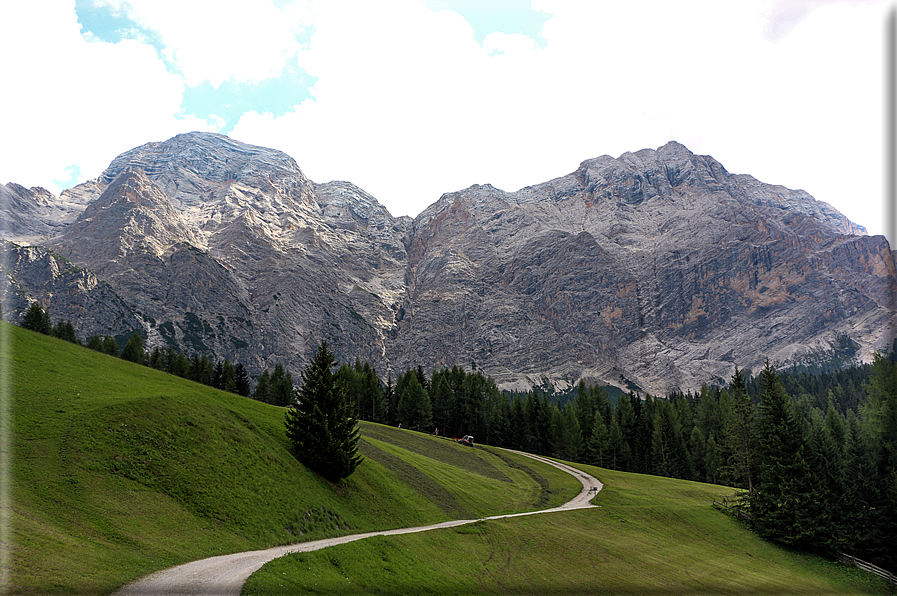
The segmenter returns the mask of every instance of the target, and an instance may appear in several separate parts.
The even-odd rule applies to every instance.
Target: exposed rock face
[[[4,256],[3,269],[3,311],[6,319],[8,313],[24,313],[35,299],[45,308],[50,310],[54,322],[69,319],[77,326],[79,334],[85,339],[93,334],[117,336],[124,341],[128,339],[123,333],[140,327],[142,322],[109,284],[98,279],[93,272],[79,267],[47,249],[37,246],[18,246],[3,241],[2,246]]]
[[[86,203],[72,200],[68,197],[57,198],[49,191],[40,187],[27,189],[13,182],[6,185],[0,184],[0,237],[11,238],[32,243],[37,243],[62,233],[85,207]]]
[[[416,365],[476,367],[493,376],[501,386],[524,388],[547,379],[561,385],[583,379],[619,383],[623,377],[652,392],[698,387],[703,381],[728,380],[735,365],[758,368],[765,357],[783,362],[812,350],[825,350],[843,333],[858,343],[865,358],[890,343],[895,333],[895,258],[883,237],[871,237],[835,210],[805,194],[729,173],[711,157],[695,155],[674,141],[658,149],[584,161],[575,173],[512,193],[484,185],[445,195],[414,219],[393,217],[374,198],[347,182],[314,184],[287,155],[215,135],[194,133],[139,147],[119,156],[99,178],[62,193],[66,205],[87,205],[76,219],[53,226],[45,215],[18,237],[8,226],[5,237],[17,240],[61,230],[47,246],[108,282],[134,313],[131,320],[107,321],[110,336],[142,328],[150,345],[174,345],[244,362],[254,373],[280,360],[298,373],[324,339],[342,360],[371,360],[382,375]],[[54,318],[79,318],[68,304],[49,298],[34,283],[22,292],[47,302]],[[27,212],[26,206],[6,207],[14,215]],[[22,303],[3,312],[22,313]]]

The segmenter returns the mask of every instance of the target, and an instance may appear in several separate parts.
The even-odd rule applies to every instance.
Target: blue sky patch
[[[82,36],[90,38],[87,34],[92,34],[92,38],[101,41],[111,43],[117,43],[126,39],[138,39],[152,45],[157,51],[161,51],[163,47],[161,39],[157,33],[141,26],[130,19],[124,14],[118,13],[108,6],[95,6],[91,0],[75,0],[75,11],[81,28]]]
[[[183,112],[211,121],[210,117],[213,113],[223,119],[225,124],[220,132],[226,134],[230,132],[244,113],[253,110],[260,113],[267,112],[279,117],[284,115],[301,102],[311,97],[310,89],[315,83],[316,79],[294,64],[289,64],[283,71],[279,77],[250,83],[237,83],[229,80],[224,82],[216,89],[207,81],[199,85],[185,88],[182,105]]]
[[[534,39],[538,47],[544,47],[545,41],[540,35],[543,25],[552,15],[531,9],[531,0],[421,0],[425,6],[433,11],[446,10],[460,14],[473,27],[476,41],[481,43],[489,33],[498,32],[509,34],[518,33]]]
[[[83,179],[80,167],[78,164],[73,164],[65,168],[64,172],[69,177],[65,178],[61,178],[53,179],[52,181],[59,189],[64,190],[70,189],[82,181]]]

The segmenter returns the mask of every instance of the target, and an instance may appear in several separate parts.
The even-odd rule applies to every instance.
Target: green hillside
[[[548,466],[529,461],[511,465],[500,457],[432,437],[364,423],[361,448],[367,459],[353,476],[336,487],[310,473],[290,455],[283,427],[284,409],[216,390],[48,337],[3,324],[10,341],[12,412],[12,593],[102,594],[154,570],[203,557],[349,533],[424,524],[496,513],[530,510],[566,501],[580,488],[578,481]]]
[[[567,500],[579,490],[579,481],[549,466],[496,450],[466,448],[442,439],[373,424],[362,424],[364,462],[350,478],[336,487],[309,473],[289,453],[283,429],[283,410],[93,352],[59,340],[2,324],[10,344],[12,409],[12,558],[10,594],[104,594],[152,571],[202,557],[336,535],[551,507]],[[371,540],[272,562],[250,580],[253,593],[293,593],[304,581],[318,593],[428,593],[711,592],[868,593],[886,589],[860,573],[772,547],[708,505],[711,497],[726,493],[722,487],[592,469],[607,485],[597,500],[604,508],[484,522],[452,530]]]
[[[576,594],[777,594],[823,595],[895,593],[884,581],[862,572],[810,555],[786,551],[758,538],[735,520],[714,510],[709,502],[723,490],[718,486],[581,466],[606,482],[596,501],[601,508],[487,521],[457,528],[388,537],[378,537],[309,553],[295,553],[273,561],[251,576],[244,587],[244,596],[297,594],[340,595],[468,594],[547,595]]]

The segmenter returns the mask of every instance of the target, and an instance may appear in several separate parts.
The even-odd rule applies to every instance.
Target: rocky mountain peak
[[[0,230],[3,238],[12,239],[27,244],[36,243],[59,234],[75,220],[83,205],[74,204],[64,198],[58,198],[49,191],[41,187],[26,188],[16,183],[9,183],[5,185],[0,184]]]
[[[50,244],[64,254],[76,254],[89,255],[90,266],[96,270],[104,269],[103,262],[116,260],[138,250],[159,257],[172,245],[181,242],[198,244],[197,234],[183,221],[162,189],[145,176],[141,169],[129,166],[109,184],[98,199],[91,203],[61,237]]]
[[[126,336],[138,328],[150,347],[168,346],[243,362],[254,375],[280,361],[296,372],[306,364],[321,341],[327,340],[341,361],[370,360],[384,379],[410,366],[475,368],[493,376],[500,387],[524,389],[532,385],[573,386],[580,380],[638,387],[656,393],[726,381],[735,366],[758,369],[766,356],[783,362],[828,349],[849,335],[866,359],[894,337],[897,286],[894,256],[883,237],[870,238],[836,210],[804,193],[729,172],[714,157],[697,155],[675,140],[661,147],[584,160],[574,172],[512,192],[481,184],[445,194],[415,218],[394,218],[374,197],[349,182],[312,183],[287,154],[207,133],[189,133],[120,154],[100,177],[63,192],[59,199],[15,185],[0,186],[0,210],[22,231],[58,237],[46,246],[97,275],[92,289],[71,270],[65,297],[46,293],[66,263],[55,256],[29,261],[14,248],[17,306],[39,296],[56,316],[85,321],[81,333]],[[132,314],[85,318],[83,304],[96,304],[104,287],[122,303],[114,311]],[[81,285],[96,297],[76,300]]]

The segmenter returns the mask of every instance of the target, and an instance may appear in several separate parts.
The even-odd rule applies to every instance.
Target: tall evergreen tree
[[[34,331],[44,334],[50,334],[51,330],[51,325],[49,315],[37,302],[33,302],[27,311],[23,319],[22,327]]]
[[[89,339],[87,344],[87,348],[100,352],[104,351],[103,350],[103,339],[98,336],[99,335],[93,334]]]
[[[418,374],[414,371],[409,371],[405,376],[405,382],[401,384],[401,391],[397,383],[398,411],[399,420],[404,427],[423,432],[432,432],[432,411],[429,397],[425,389],[420,383]]]
[[[144,364],[145,356],[143,345],[143,341],[139,334],[135,332],[131,335],[122,352],[121,358],[128,361],[140,364]]]
[[[271,403],[278,406],[289,406],[293,397],[293,382],[291,373],[286,370],[281,363],[277,363],[270,379],[270,391]]]
[[[612,448],[610,438],[610,432],[604,420],[600,409],[596,409],[590,434],[586,444],[586,451],[588,463],[601,467],[611,467],[610,459],[608,456]]]
[[[675,408],[667,401],[658,401],[655,405],[655,411],[652,438],[652,453],[653,473],[664,476],[686,479],[692,479],[692,470],[691,459],[686,446],[679,423]]]
[[[232,363],[227,359],[225,359],[223,365],[222,370],[221,389],[230,392],[236,393],[236,387],[234,367]]]
[[[150,355],[148,364],[152,368],[158,370],[164,370],[165,366],[164,360],[164,356],[163,352],[159,347],[155,347]]]
[[[241,396],[248,397],[251,389],[249,375],[242,363],[239,363],[234,366],[234,378],[235,392]]]
[[[301,385],[285,416],[286,433],[292,445],[295,456],[307,466],[327,479],[335,482],[352,474],[364,458],[358,453],[359,432],[357,419],[352,414],[351,407],[346,399],[343,387],[335,378],[334,367],[338,364],[328,348],[327,343],[323,342],[301,377]]]
[[[362,368],[362,384],[364,410],[363,413],[364,417],[375,422],[382,423],[386,423],[386,406],[381,382],[374,368],[366,361]]]
[[[626,470],[626,465],[630,458],[629,446],[623,434],[620,424],[616,415],[611,415],[611,423],[608,430],[608,466],[615,470]]]
[[[447,370],[439,372],[434,372],[431,382],[432,392],[431,396],[432,400],[433,422],[443,435],[454,436],[458,434],[456,429],[451,426],[451,416],[454,409],[454,396],[448,378]]]
[[[815,538],[815,524],[808,506],[816,497],[814,492],[801,424],[794,415],[788,396],[778,379],[777,373],[768,360],[760,376],[764,389],[760,403],[759,438],[761,461],[760,477],[756,496],[750,499],[750,507],[756,529],[764,537],[787,546],[803,548],[812,544]]]
[[[114,357],[118,357],[119,351],[118,344],[113,337],[105,336],[102,341],[102,352],[109,355]]]
[[[753,467],[755,463],[753,455],[754,447],[754,408],[752,399],[748,394],[744,374],[736,366],[730,385],[732,396],[734,414],[732,424],[728,430],[733,448],[733,459],[734,475],[741,485],[748,489],[750,495],[754,495],[753,474]]]
[[[262,372],[257,380],[253,396],[254,399],[265,403],[271,403],[270,388],[270,375],[267,369]]]
[[[52,328],[52,335],[60,339],[79,345],[81,345],[81,341],[77,337],[73,326],[70,320],[64,321],[66,322],[60,321]]]
[[[897,362],[881,354],[876,354],[874,359],[868,406],[864,409],[868,423],[868,439],[872,447],[871,453],[875,466],[875,475],[876,481],[874,506],[876,510],[876,519],[868,549],[874,555],[873,562],[888,569],[897,569],[897,546],[894,539],[897,534]]]

